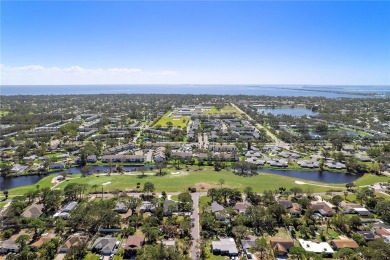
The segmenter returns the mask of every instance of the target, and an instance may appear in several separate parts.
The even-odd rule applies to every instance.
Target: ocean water
[[[199,94],[222,95],[236,95],[281,96],[321,96],[330,98],[345,97],[369,97],[360,95],[360,93],[374,93],[380,95],[384,95],[390,92],[390,86],[314,86],[270,85],[2,85],[0,88],[0,95],[59,95],[82,94]]]

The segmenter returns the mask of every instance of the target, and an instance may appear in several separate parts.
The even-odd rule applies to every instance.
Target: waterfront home
[[[49,168],[52,169],[64,169],[65,167],[65,163],[63,162],[57,162],[50,164]]]
[[[28,166],[18,164],[14,164],[12,168],[11,169],[11,173],[20,174],[24,172],[28,167]]]
[[[154,151],[152,155],[153,159],[153,161],[158,162],[162,162],[166,159],[165,152],[165,147],[160,147],[155,150]]]
[[[87,160],[87,162],[91,163],[95,163],[97,160],[97,156],[95,155],[89,155],[86,160]]]

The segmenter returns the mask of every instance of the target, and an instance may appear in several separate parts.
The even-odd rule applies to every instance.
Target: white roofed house
[[[234,257],[239,255],[238,252],[238,250],[235,242],[233,238],[227,238],[225,239],[220,239],[220,241],[212,241],[212,250],[213,254],[227,256]]]
[[[328,243],[324,242],[317,242],[307,241],[302,239],[298,239],[299,242],[302,248],[304,248],[304,250],[308,252],[321,253],[332,255],[334,252],[334,251],[330,245]]]

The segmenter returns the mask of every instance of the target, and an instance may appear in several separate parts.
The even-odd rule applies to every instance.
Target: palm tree
[[[91,188],[95,190],[95,195],[97,192],[98,185],[96,184],[94,184],[94,186],[93,184]]]

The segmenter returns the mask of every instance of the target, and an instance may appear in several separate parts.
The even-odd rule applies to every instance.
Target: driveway
[[[192,242],[190,254],[191,255],[191,259],[195,260],[198,259],[197,253],[199,252],[198,247],[198,241],[200,237],[199,215],[199,197],[202,195],[199,193],[191,193],[191,198],[192,196],[194,210],[193,211],[191,217],[194,221],[193,220],[194,225],[192,229],[191,236],[192,234]]]

